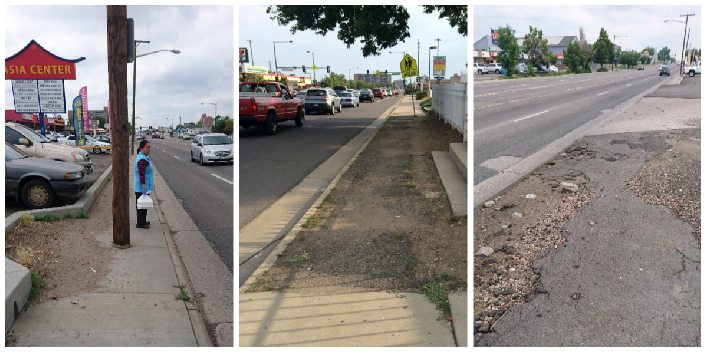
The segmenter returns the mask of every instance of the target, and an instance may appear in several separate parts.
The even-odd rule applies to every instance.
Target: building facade
[[[202,127],[205,128],[212,127],[214,124],[214,118],[210,116],[207,116],[205,113],[201,115]]]

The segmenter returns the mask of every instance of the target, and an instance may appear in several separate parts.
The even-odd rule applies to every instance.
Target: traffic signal
[[[330,73],[330,66],[327,66],[327,73]]]
[[[369,71],[368,69],[366,74],[369,76]]]
[[[388,74],[387,70],[385,70],[385,76],[389,75]]]
[[[306,68],[303,64],[302,66],[303,72],[306,74],[307,73]]]

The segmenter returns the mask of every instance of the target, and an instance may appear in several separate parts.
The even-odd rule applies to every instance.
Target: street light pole
[[[355,67],[357,68],[350,68],[349,71],[349,83],[351,81],[350,76],[350,71],[353,69],[359,69],[359,67]]]
[[[313,66],[315,66],[314,53],[313,51],[307,51],[307,53],[311,53],[312,55],[312,66]],[[316,80],[315,73],[315,69],[314,71],[313,67],[312,68],[312,69],[314,77],[313,76],[314,81]]]
[[[277,79],[279,77],[278,70],[276,55],[276,43],[292,43],[293,41],[291,40],[289,41],[273,41],[274,54],[275,58],[275,67],[276,75]]]
[[[613,43],[614,47],[612,51],[613,53],[614,56],[615,54],[615,38],[618,37],[628,37],[626,36],[618,36],[614,35],[614,41]],[[615,66],[615,56],[612,61],[612,66],[611,70],[612,72]]]
[[[215,106],[214,115],[214,122],[215,124],[215,120],[217,113],[217,103],[201,103],[201,105],[208,104],[214,105]],[[202,128],[205,128],[205,119],[202,124]]]
[[[429,82],[431,82],[431,74],[430,63],[431,65],[430,53],[432,49],[437,49],[437,47],[436,46],[433,46],[429,47],[429,73],[428,71]]]
[[[694,16],[696,14],[689,14],[685,15],[680,15],[680,17],[686,17],[685,27],[685,31],[683,45],[681,58],[680,69],[680,75],[683,75],[684,63],[684,54],[686,39],[686,31],[688,24],[688,19],[690,16]]]

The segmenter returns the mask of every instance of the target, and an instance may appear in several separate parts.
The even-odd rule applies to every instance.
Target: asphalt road
[[[332,115],[316,114],[306,115],[305,125],[298,129],[292,120],[278,125],[278,135],[268,136],[253,127],[239,130],[239,223],[240,229],[255,218],[263,211],[303,180],[307,175],[342,147],[388,108],[400,99],[400,97],[390,97],[383,100],[378,100],[374,103],[364,102],[358,107],[344,107],[342,112]]]
[[[548,77],[536,79],[532,78],[481,82],[474,82],[474,185],[477,184],[536,152],[545,146],[587,122],[601,115],[602,111],[611,109],[669,77],[659,75],[659,66],[647,66],[645,70],[623,70],[612,72]],[[671,72],[678,72],[678,65],[672,65]]]
[[[220,164],[200,166],[197,162],[190,162],[190,151],[191,141],[167,138],[168,139],[149,139],[152,149],[150,157],[170,188],[198,228],[218,254],[229,269],[233,273],[233,259],[234,237],[233,216],[234,198],[233,181],[234,173],[232,164]]]

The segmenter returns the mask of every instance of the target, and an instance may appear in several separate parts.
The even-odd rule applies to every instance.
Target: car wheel
[[[342,105],[339,105],[338,112],[341,113],[342,111]]]
[[[204,164],[203,158],[202,154],[200,154],[199,163],[202,167]]]
[[[694,71],[690,71],[689,73],[689,77],[694,77],[695,73]]]
[[[21,196],[22,201],[29,209],[38,209],[50,207],[54,201],[54,193],[51,187],[45,180],[34,179],[29,181],[22,187]]]
[[[304,110],[300,108],[298,111],[298,114],[296,118],[295,119],[295,123],[297,127],[301,127],[303,126],[305,121],[305,117]]]
[[[482,70],[479,69],[477,72],[479,75],[482,75]]]
[[[496,75],[497,74],[500,74],[500,70],[495,70]]]
[[[191,151],[190,154],[190,161],[193,162],[194,162],[195,158],[194,160],[193,153],[193,151]]]
[[[305,110],[305,114],[308,115],[312,114],[311,113],[311,111],[309,110]]]
[[[93,153],[95,154],[99,154],[101,152],[100,148],[93,148]]]
[[[332,103],[331,108],[329,113],[330,115],[334,115],[335,113],[335,106],[333,105],[336,105]]]
[[[277,132],[277,123],[275,113],[272,112],[268,113],[267,118],[263,126],[265,130],[264,130],[267,135],[275,135]]]

